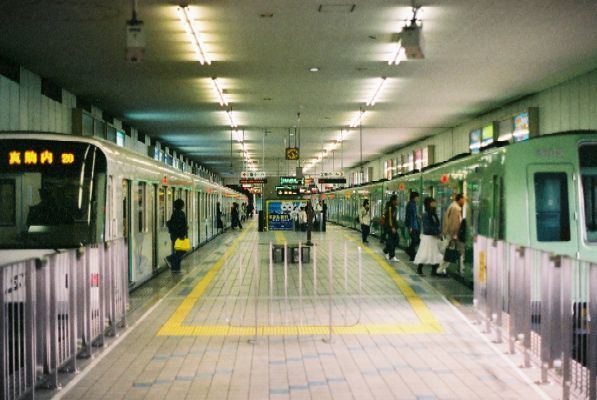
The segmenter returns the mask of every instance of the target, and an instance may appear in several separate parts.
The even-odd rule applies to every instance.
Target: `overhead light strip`
[[[365,112],[364,110],[360,110],[356,117],[352,120],[349,126],[351,128],[356,128],[359,124]]]
[[[397,44],[396,49],[390,58],[389,62],[388,60],[388,65],[399,65],[401,61],[405,60],[406,58],[405,50],[401,43],[401,39]]]
[[[376,99],[380,92],[386,81],[386,77],[381,77],[376,90],[375,91],[373,95],[370,99],[366,104],[368,106],[374,106],[376,103]]]
[[[191,44],[192,44],[198,59],[201,65],[207,64],[211,66],[211,60],[200,38],[199,32],[195,28],[193,19],[191,15],[190,8],[187,6],[183,7],[178,7],[177,10],[179,18],[190,38]]]
[[[216,91],[219,98],[220,107],[221,106],[228,106],[228,102],[224,95],[224,94],[218,82],[218,78],[217,77],[213,77],[211,78],[215,91]]]
[[[232,115],[232,111],[230,110],[226,110],[226,113],[229,119],[230,127],[233,128],[237,128],[238,126],[235,122]],[[237,141],[242,142],[242,140],[238,140],[237,138]]]

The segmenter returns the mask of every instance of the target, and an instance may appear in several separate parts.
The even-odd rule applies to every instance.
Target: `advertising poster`
[[[267,211],[266,209],[268,230],[274,231],[279,230],[293,230],[294,226],[294,220],[296,219],[301,207],[306,206],[306,201],[294,200],[269,200],[267,203]]]
[[[514,142],[528,140],[530,135],[529,136],[530,131],[529,126],[529,115],[526,111],[522,113],[518,114],[513,117],[513,131],[512,136]]]

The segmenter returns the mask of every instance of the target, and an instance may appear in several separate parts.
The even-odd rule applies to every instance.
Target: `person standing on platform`
[[[242,230],[242,225],[239,216],[239,207],[238,203],[234,202],[232,206],[231,213],[231,225],[232,229],[233,229],[237,227]]]
[[[323,200],[321,201],[322,215],[322,231],[324,232],[326,231],[327,213],[327,205],[325,201]]]
[[[427,197],[424,202],[423,229],[419,248],[413,261],[417,266],[417,274],[423,275],[423,265],[427,264],[432,266],[431,276],[437,276],[437,272],[439,265],[443,260],[443,255],[440,250],[441,234],[441,227],[439,219],[436,209],[436,202],[432,197]]]
[[[304,232],[306,231],[307,223],[307,214],[305,210],[305,206],[301,207],[300,211],[298,215],[298,219],[300,228],[300,231]]]
[[[405,224],[408,230],[410,237],[410,244],[406,249],[406,253],[407,253],[411,261],[413,261],[416,254],[417,247],[420,242],[420,233],[421,229],[420,222],[420,217],[419,217],[417,204],[419,200],[419,193],[414,191],[410,193],[410,200],[406,207]]]
[[[175,243],[178,238],[182,240],[186,238],[188,234],[188,226],[186,216],[183,210],[184,206],[184,202],[182,199],[178,199],[173,202],[174,209],[170,219],[167,221],[167,225],[171,240],[172,246],[172,254],[166,257],[165,260],[167,264],[171,269],[173,273],[179,273],[181,264],[182,257],[185,252],[175,250]]]
[[[359,219],[361,227],[362,239],[362,243],[368,243],[367,239],[369,235],[370,231],[370,225],[371,215],[370,211],[369,200],[365,199],[360,210],[359,215]]]
[[[386,210],[386,230],[387,228],[386,247],[389,261],[399,261],[395,255],[395,249],[398,244],[397,205],[397,195],[393,194],[391,197]]]
[[[246,219],[246,203],[242,202],[244,203],[241,203],[240,218],[241,222],[244,222]]]
[[[384,246],[383,250],[385,254],[387,254],[387,250],[385,245],[387,233],[386,230],[386,215],[385,213],[389,203],[387,201],[382,210],[379,222],[380,228],[380,244],[383,244]]]
[[[322,230],[322,214],[321,216],[322,210],[321,203],[320,201],[316,201],[314,207],[315,219],[314,221],[317,227],[317,230],[320,231]]]
[[[315,217],[315,211],[312,205],[310,200],[308,200],[305,209],[306,214],[307,218],[307,241],[304,245],[311,246],[314,244],[311,241],[311,235],[313,224]]]
[[[221,206],[220,202],[217,202],[216,207],[216,222],[217,232],[219,233],[223,232],[224,227],[222,219],[222,215]]]
[[[461,234],[461,229],[464,225],[462,215],[462,208],[465,203],[465,199],[464,195],[459,193],[455,197],[453,201],[445,212],[443,222],[443,234],[448,240],[454,244],[460,255],[459,266],[459,270],[461,274],[463,273],[464,259],[464,235]],[[445,272],[450,263],[444,263],[440,272]]]

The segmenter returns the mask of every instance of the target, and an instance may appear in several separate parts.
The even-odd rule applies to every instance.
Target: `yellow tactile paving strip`
[[[255,327],[237,327],[225,325],[201,326],[191,326],[183,324],[190,312],[205,292],[219,271],[246,235],[249,229],[245,229],[228,248],[224,254],[214,264],[188,295],[184,299],[172,315],[158,332],[157,336],[272,336],[328,334],[330,329],[326,326],[260,326],[256,329]],[[351,334],[366,334],[370,335],[385,334],[413,334],[440,333],[444,331],[442,326],[425,303],[408,284],[383,258],[368,247],[362,246],[365,252],[378,263],[391,278],[410,305],[419,319],[419,324],[359,324],[352,326],[344,326],[332,327],[332,333],[336,335]],[[276,242],[281,243],[285,241],[284,233],[276,232],[275,237]],[[357,243],[351,236],[345,235],[350,240]]]

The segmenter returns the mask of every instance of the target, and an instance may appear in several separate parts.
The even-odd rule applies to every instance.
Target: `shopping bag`
[[[456,262],[458,261],[460,257],[460,253],[459,252],[456,248],[456,244],[454,241],[450,241],[450,242],[444,253],[444,258],[443,258],[445,262]]]
[[[190,240],[189,238],[185,238],[183,239],[176,239],[174,246],[174,250],[177,251],[182,251],[186,252],[190,250],[191,248]]]

